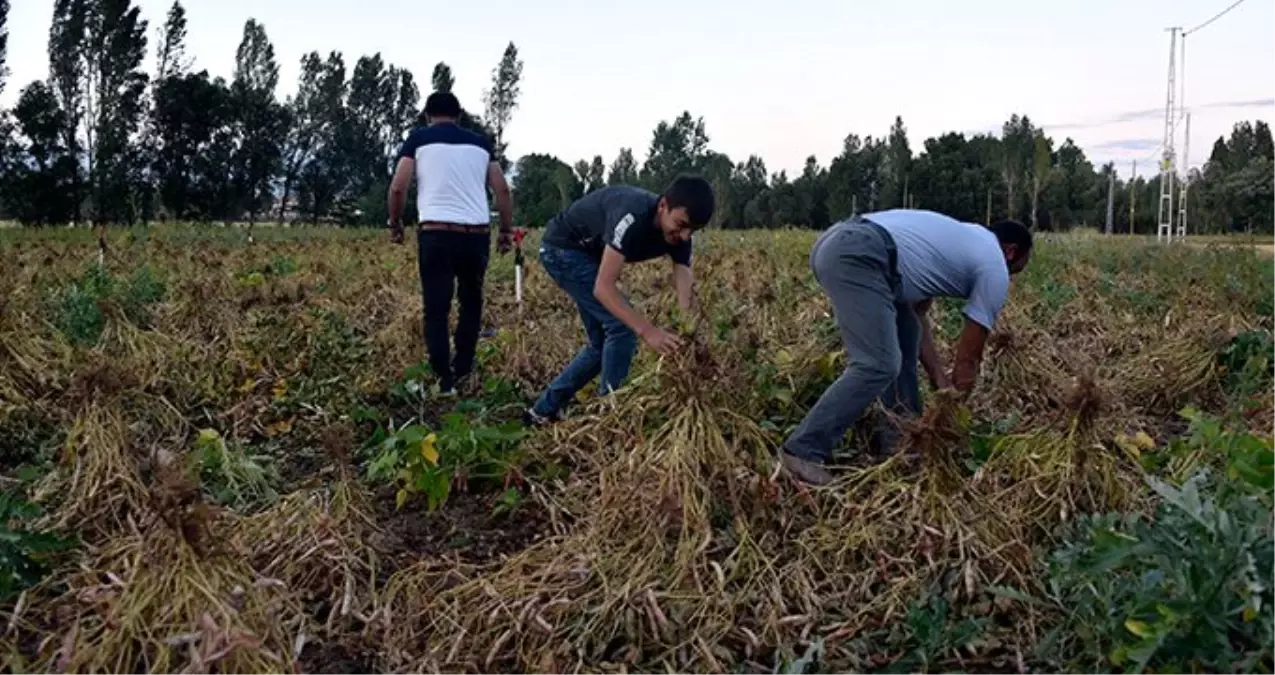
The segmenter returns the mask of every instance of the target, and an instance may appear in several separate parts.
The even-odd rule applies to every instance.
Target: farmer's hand
[[[512,249],[512,244],[511,233],[507,231],[499,231],[497,238],[497,250],[501,255],[506,254]]]
[[[391,242],[397,244],[402,244],[404,241],[404,228],[401,222],[393,222],[390,224],[391,230]]]
[[[670,354],[677,349],[683,346],[682,340],[673,334],[656,327],[652,327],[642,335],[644,342],[651,348],[662,355],[666,355]]]

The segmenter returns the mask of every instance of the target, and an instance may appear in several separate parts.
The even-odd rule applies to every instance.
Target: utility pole
[[[1128,233],[1131,237],[1135,231],[1135,208],[1137,200],[1137,186],[1136,181],[1137,175],[1136,160],[1133,160],[1131,169],[1130,188],[1130,200],[1129,229]]]
[[[1173,215],[1175,160],[1174,152],[1175,100],[1175,60],[1177,48],[1176,40],[1179,27],[1166,28],[1171,34],[1171,40],[1165,115],[1164,139],[1163,144],[1164,148],[1160,166],[1160,193],[1157,234],[1157,242],[1166,238],[1171,243],[1173,234]]]
[[[1190,182],[1189,145],[1191,116],[1188,112],[1185,117],[1184,145],[1182,158],[1183,176],[1179,200],[1179,211],[1177,227],[1177,236],[1182,237],[1186,236],[1187,220],[1187,199]]]
[[[1106,221],[1104,234],[1111,235],[1113,231],[1114,196],[1115,186],[1115,171],[1114,162],[1110,165],[1109,178],[1109,185],[1107,199]]]
[[[987,193],[985,224],[990,227],[991,221],[991,202],[992,192],[991,188],[988,188]]]

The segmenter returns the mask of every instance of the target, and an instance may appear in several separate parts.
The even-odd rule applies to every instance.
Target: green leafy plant
[[[495,500],[491,511],[493,516],[504,514],[507,515],[513,515],[519,508],[523,502],[524,498],[523,493],[515,487],[510,487],[502,492]]]
[[[523,435],[520,424],[512,422],[496,426],[474,425],[462,414],[451,413],[443,417],[443,423],[436,432],[422,425],[406,426],[388,435],[381,443],[380,453],[368,464],[368,479],[386,482],[392,480],[399,485],[395,503],[400,509],[414,496],[420,494],[426,497],[428,510],[436,510],[447,500],[454,485],[468,485],[470,481],[504,480],[506,490],[510,480],[516,478],[520,462],[517,447]]]
[[[218,432],[212,429],[203,429],[195,441],[197,466],[202,483],[219,503],[238,508],[268,504],[278,497],[272,485],[274,476],[264,457],[250,456],[236,445],[228,444]]]
[[[1225,385],[1229,391],[1243,395],[1249,395],[1270,390],[1272,379],[1275,372],[1275,340],[1269,330],[1251,330],[1235,336],[1221,351],[1218,356],[1218,363],[1224,367],[1226,372]]]
[[[29,502],[20,495],[6,490],[0,492],[0,602],[8,601],[18,593],[39,583],[50,570],[50,561],[52,554],[71,548],[74,544],[73,540],[63,538],[51,532],[33,531],[26,528],[25,524],[40,515],[39,506]]]
[[[970,447],[971,455],[964,460],[965,466],[971,473],[976,472],[990,459],[999,441],[1012,431],[1018,422],[1017,415],[990,421],[981,421],[971,426]]]
[[[419,404],[425,388],[426,377],[432,373],[432,369],[426,360],[405,368],[402,377],[388,387],[388,393],[400,403],[409,404]]]
[[[166,291],[166,285],[149,266],[138,267],[122,285],[115,279],[107,268],[95,262],[90,264],[82,275],[57,294],[55,305],[55,325],[76,345],[91,345],[99,339],[105,326],[105,316],[101,305],[103,301],[116,301],[130,321],[145,328],[150,322],[150,306],[164,298]]]
[[[1179,486],[1148,476],[1147,483],[1161,498],[1153,519],[1133,514],[1111,514],[1083,517],[1075,534],[1052,556],[1048,584],[1051,603],[1063,613],[1064,619],[1042,646],[1064,670],[1117,668],[1129,672],[1160,671],[1271,672],[1275,634],[1271,584],[1275,554],[1269,490],[1202,469]]]
[[[288,256],[274,256],[266,270],[271,274],[281,277],[293,274],[298,270],[298,265],[292,257]]]
[[[166,294],[166,285],[150,266],[145,265],[136,269],[122,291],[121,301],[126,315],[136,324],[140,326],[149,326],[151,321],[151,306],[164,298]]]
[[[879,671],[887,673],[929,671],[940,665],[941,659],[949,652],[969,645],[983,633],[987,622],[986,618],[956,618],[951,615],[951,607],[942,593],[932,590],[924,600],[910,603],[905,620],[895,630],[903,631],[890,636],[890,641],[901,645],[903,655]]]
[[[1076,297],[1077,293],[1075,286],[1052,279],[1046,279],[1038,286],[1039,302],[1031,308],[1032,316],[1038,321],[1051,322],[1064,307]]]
[[[523,396],[516,382],[508,378],[497,376],[490,376],[484,379],[482,401],[485,407],[489,410],[512,406],[520,406],[523,402]]]
[[[1262,438],[1246,432],[1229,430],[1221,419],[1207,415],[1192,407],[1187,407],[1178,414],[1190,423],[1186,436],[1175,439],[1160,449],[1139,449],[1136,444],[1118,443],[1148,471],[1164,471],[1169,479],[1179,481],[1193,474],[1201,463],[1211,462],[1225,471],[1228,477],[1261,492],[1269,493],[1275,485],[1275,448],[1270,437]]]
[[[92,263],[84,273],[60,292],[56,299],[55,323],[73,344],[86,345],[95,343],[101,335],[105,324],[105,318],[99,303],[112,295],[114,288],[114,282],[108,270],[100,264]]]

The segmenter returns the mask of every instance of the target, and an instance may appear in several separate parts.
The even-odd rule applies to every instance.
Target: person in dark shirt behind
[[[576,302],[589,341],[524,415],[524,422],[535,427],[561,418],[561,410],[590,380],[601,375],[600,391],[604,395],[620,388],[627,377],[638,337],[658,353],[669,354],[683,345],[677,336],[658,327],[632,308],[617,286],[624,265],[667,256],[671,259],[674,284],[681,309],[690,310],[692,299],[692,233],[704,227],[712,218],[715,203],[711,185],[702,177],[680,175],[659,195],[626,184],[601,188],[576,201],[548,222],[539,251],[540,262],[553,280]]]
[[[454,94],[436,91],[428,97],[424,112],[428,125],[415,128],[402,145],[389,193],[390,224],[394,243],[403,243],[402,216],[407,191],[414,176],[417,182],[418,232],[418,260],[424,311],[424,333],[431,367],[438,377],[440,393],[453,396],[456,384],[465,380],[472,372],[481,320],[484,280],[489,258],[490,236],[490,215],[487,188],[492,190],[500,217],[500,229],[497,240],[498,251],[503,254],[511,248],[512,204],[508,185],[493,151],[490,139],[457,125],[462,110]],[[454,291],[459,301],[454,361],[450,352],[449,318]]]

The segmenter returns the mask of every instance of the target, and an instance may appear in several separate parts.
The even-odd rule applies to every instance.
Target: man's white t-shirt
[[[488,167],[492,159],[492,142],[483,135],[461,128],[456,123],[445,122],[413,129],[401,147],[398,157],[414,159],[417,185],[417,206],[420,222],[428,221],[466,225],[488,225],[491,219],[487,190]]]

